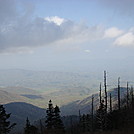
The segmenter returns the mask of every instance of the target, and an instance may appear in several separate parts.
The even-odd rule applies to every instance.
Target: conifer
[[[5,109],[2,104],[1,106],[0,104],[0,134],[6,134],[10,132],[12,128],[17,124],[15,123],[14,122],[11,126],[10,124],[10,121],[7,119],[9,119],[11,114],[7,114]]]

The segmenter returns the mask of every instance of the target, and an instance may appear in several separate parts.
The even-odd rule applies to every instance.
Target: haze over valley
[[[83,134],[87,133],[109,131],[119,129],[119,132],[126,127],[126,131],[131,128],[131,133],[134,132],[133,128],[134,120],[134,90],[133,92],[134,79],[134,0],[49,0],[0,0],[0,130],[0,134],[7,133],[17,122],[16,129],[11,134],[26,133],[32,131],[30,134],[43,134],[47,132],[50,134],[52,129],[54,133],[63,134],[66,130],[68,134]],[[12,122],[16,122],[12,125],[5,121],[9,119]],[[1,122],[4,118],[4,123]],[[55,126],[60,124],[60,126]]]

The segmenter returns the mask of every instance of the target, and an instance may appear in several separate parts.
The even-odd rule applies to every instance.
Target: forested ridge
[[[23,129],[23,131],[18,132],[20,131],[15,132],[16,123],[12,122],[9,121],[10,117],[13,113],[7,113],[6,110],[3,105],[0,105],[0,134],[9,134],[7,133],[16,134],[65,134],[63,133],[70,134],[85,134],[89,133],[93,134],[123,134],[127,133],[130,134],[134,133],[134,95],[133,86],[129,86],[129,82],[126,82],[126,91],[122,98],[121,94],[121,90],[122,88],[120,82],[120,77],[118,78],[116,92],[117,90],[117,96],[115,101],[115,96],[109,92],[108,93],[107,84],[107,75],[105,70],[104,72],[104,88],[100,82],[100,87],[98,97],[98,103],[94,102],[96,101],[94,97],[94,95],[92,95],[91,100],[91,106],[89,110],[89,113],[81,114],[81,112],[79,109],[79,116],[67,116],[61,117],[60,112],[61,112],[59,106],[55,105],[54,107],[52,100],[49,100],[48,107],[46,111],[46,115],[43,119],[39,119],[37,123],[31,123],[28,117],[24,120],[26,120]],[[98,104],[97,106],[95,105]]]

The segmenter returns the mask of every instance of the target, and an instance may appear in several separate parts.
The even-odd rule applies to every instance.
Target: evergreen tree
[[[10,124],[10,121],[7,120],[9,119],[11,114],[7,114],[4,107],[2,106],[4,105],[0,105],[0,134],[6,134],[10,132],[12,128],[17,124],[15,123],[14,122],[11,126]]]
[[[64,133],[64,126],[60,116],[60,110],[58,106],[57,105],[54,109],[54,126],[55,132],[59,134],[60,133]]]
[[[35,126],[31,125],[29,120],[27,116],[26,125],[24,129],[25,130],[25,134],[37,134],[37,128]]]
[[[46,111],[47,114],[45,124],[46,122],[46,132],[49,133],[59,133],[57,134],[61,133],[64,133],[64,126],[60,117],[60,110],[58,106],[57,106],[54,108],[51,100],[50,99],[47,110]]]
[[[48,106],[47,110],[46,111],[47,115],[46,118],[46,122],[45,120],[47,130],[53,129],[54,123],[54,110],[53,105],[51,100],[50,99]]]

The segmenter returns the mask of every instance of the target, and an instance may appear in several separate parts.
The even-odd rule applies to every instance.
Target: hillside
[[[90,96],[84,99],[75,101],[66,105],[62,106],[61,108],[64,115],[77,115],[79,114],[79,110],[80,110],[82,114],[89,113],[91,112],[91,105],[92,95],[90,95]],[[112,97],[113,105],[116,104],[117,100],[117,88],[115,88],[108,91],[108,95],[109,94],[111,93]],[[94,95],[93,93],[94,99],[94,108],[95,106],[94,110],[95,109],[98,107],[99,101],[99,93],[95,93]],[[126,94],[126,89],[125,87],[121,87],[121,97],[123,98]],[[109,102],[109,99],[108,100]]]
[[[13,122],[17,123],[16,128],[15,126],[15,130],[20,130],[21,128],[21,131],[24,127],[27,116],[32,124],[35,121],[45,117],[46,116],[46,112],[45,109],[42,109],[33,105],[27,103],[21,102],[15,102],[13,103],[9,103],[4,105],[5,109],[6,109],[7,113],[11,113],[10,121]]]
[[[23,97],[17,94],[5,91],[1,90],[0,91],[0,104],[4,104],[12,102],[21,102],[25,101],[25,97]]]
[[[2,90],[10,93],[21,94],[19,95],[24,94],[39,94],[39,92],[34,90],[30,88],[23,87],[17,86],[8,86],[4,87],[0,87],[0,90]]]

